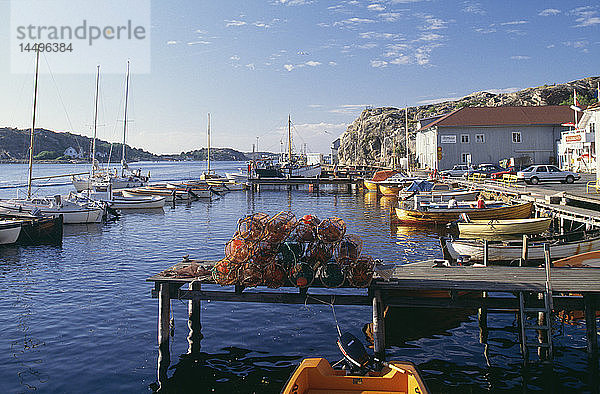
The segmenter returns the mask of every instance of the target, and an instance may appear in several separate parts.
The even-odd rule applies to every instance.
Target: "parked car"
[[[502,171],[496,172],[491,174],[491,178],[494,179],[502,179],[504,174],[515,175],[517,174],[517,172],[521,171],[526,167],[524,166],[510,166]]]
[[[439,175],[446,176],[455,177],[459,177],[463,176],[466,172],[473,168],[472,167],[468,165],[454,165],[452,169],[446,170],[442,170]]]
[[[533,165],[521,171],[517,172],[517,180],[530,184],[537,184],[543,181],[558,181],[564,183],[571,183],[581,178],[580,174],[570,171],[563,171],[553,165]]]
[[[472,169],[468,171],[462,176],[465,177],[465,178],[474,173],[479,173],[483,174],[487,177],[488,177],[493,173],[504,171],[505,169],[499,166],[499,165],[487,163],[483,163],[478,166],[474,169]]]

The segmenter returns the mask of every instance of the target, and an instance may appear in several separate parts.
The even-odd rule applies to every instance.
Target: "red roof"
[[[566,122],[572,121],[574,117],[573,110],[566,106],[520,106],[516,107],[464,107],[448,114],[436,121],[425,126],[421,129],[429,128],[435,126],[504,126],[527,125],[559,125]]]

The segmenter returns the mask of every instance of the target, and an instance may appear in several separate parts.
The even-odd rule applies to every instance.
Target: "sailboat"
[[[51,197],[36,198],[32,198],[32,184],[34,141],[38,88],[39,64],[39,50],[36,53],[36,61],[34,87],[34,96],[32,122],[30,134],[29,161],[27,199],[13,199],[0,201],[0,212],[5,212],[10,214],[19,213],[29,213],[35,216],[39,215],[56,217],[62,215],[64,224],[77,223],[92,223],[101,221],[104,209],[97,204],[93,203],[88,203],[82,204],[66,200],[59,195]]]
[[[288,115],[288,149],[287,160],[282,156],[277,164],[273,163],[257,162],[256,161],[254,171],[258,177],[303,177],[308,178],[313,177],[317,177],[321,175],[321,163],[309,164],[308,165],[306,157],[298,156],[293,156],[292,151],[291,115]]]
[[[79,178],[73,177],[72,181],[74,186],[78,192],[90,189],[97,184],[103,184],[110,181],[112,189],[118,189],[139,187],[147,185],[151,174],[145,175],[141,175],[141,169],[133,170],[129,169],[126,158],[126,149],[127,117],[129,92],[130,70],[130,64],[128,60],[127,65],[125,99],[123,137],[122,149],[121,170],[120,175],[116,170],[105,172],[100,171],[96,173],[97,167],[96,165],[95,150],[97,112],[98,97],[96,94],[96,111],[94,131],[94,141],[92,147],[92,172],[88,178]]]

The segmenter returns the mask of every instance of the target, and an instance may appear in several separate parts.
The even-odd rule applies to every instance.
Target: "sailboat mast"
[[[92,146],[92,155],[91,160],[92,168],[91,173],[93,178],[95,171],[95,167],[96,147],[97,129],[98,107],[99,85],[100,69],[100,65],[98,65],[97,68],[96,89],[95,94],[95,106],[94,123],[93,128],[94,132]]]
[[[207,173],[210,174],[210,113],[208,113],[208,119],[207,138]]]
[[[30,199],[31,197],[32,181],[33,156],[34,152],[34,136],[36,116],[37,98],[38,86],[39,64],[39,59],[40,53],[39,49],[36,53],[36,61],[34,89],[33,113],[32,118],[32,125],[30,133],[29,163],[28,184],[28,189],[27,198]]]
[[[123,142],[122,149],[122,173],[124,173],[126,162],[126,141],[127,119],[128,102],[129,82],[129,76],[130,78],[129,69],[130,63],[128,60],[127,64],[126,85],[125,99],[124,116]]]
[[[288,115],[288,161],[291,166],[292,160],[292,145],[291,126],[291,115]]]
[[[405,112],[405,142],[406,160],[407,170],[411,169],[410,168],[409,157],[409,153],[408,149],[409,145],[408,118],[408,107],[406,107]]]

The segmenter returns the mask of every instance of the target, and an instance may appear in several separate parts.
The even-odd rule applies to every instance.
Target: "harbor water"
[[[275,213],[289,209],[297,215],[314,214],[321,218],[336,216],[344,219],[350,233],[359,235],[364,241],[363,252],[386,262],[400,263],[441,257],[438,231],[395,226],[390,223],[390,208],[397,202],[393,199],[332,186],[315,193],[304,187],[292,190],[271,188],[254,192],[232,192],[209,201],[182,203],[159,210],[124,213],[120,219],[102,224],[65,226],[63,246],[0,246],[0,329],[0,393],[44,392],[150,392],[157,389],[157,300],[151,298],[152,284],[144,280],[180,261],[183,255],[201,259],[218,259],[223,256],[225,243],[233,236],[238,218],[256,212]],[[245,303],[203,302],[201,354],[187,356],[187,302],[172,300],[174,326],[168,382],[163,387],[169,392],[278,393],[303,357],[324,357],[333,362],[341,358],[335,342],[337,333],[330,305],[289,305]],[[418,365],[429,388],[435,393],[496,392],[597,392],[597,368],[592,368],[586,357],[585,329],[582,323],[568,324],[554,320],[555,358],[553,364],[534,363],[524,367],[519,349],[518,330],[515,314],[490,314],[488,346],[481,345],[476,313],[452,311],[429,322],[423,314],[395,311],[394,321],[385,328],[392,337],[387,351],[389,360],[409,360]],[[131,164],[151,173],[152,181],[194,179],[205,170],[205,163],[190,162],[162,163]],[[367,342],[362,328],[372,320],[370,307],[340,306],[335,308],[340,327]],[[26,189],[10,187],[26,183],[27,165],[0,164],[0,198],[23,196]],[[34,190],[39,197],[73,190],[67,178],[38,181]],[[88,165],[35,165],[34,177],[86,171]],[[211,165],[219,173],[238,171],[245,163],[223,162]]]

